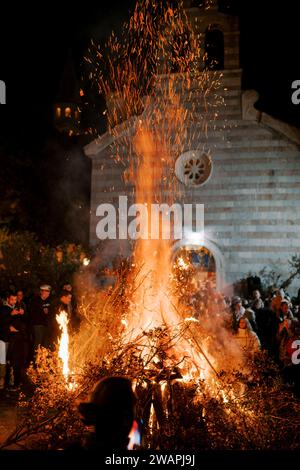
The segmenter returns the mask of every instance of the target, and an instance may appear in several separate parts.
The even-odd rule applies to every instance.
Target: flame
[[[135,445],[140,446],[141,444],[141,435],[139,429],[138,424],[136,420],[134,420],[131,431],[130,432],[128,438],[129,436],[129,443],[127,449],[129,450],[133,450]]]
[[[62,360],[63,366],[62,371],[65,378],[68,379],[70,371],[69,368],[69,343],[68,324],[69,322],[67,314],[64,310],[60,314],[56,315],[56,319],[59,325],[61,332],[61,336],[59,340],[59,350],[58,354],[60,359]]]

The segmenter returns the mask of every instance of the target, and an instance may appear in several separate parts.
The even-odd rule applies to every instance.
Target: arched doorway
[[[201,289],[209,284],[212,288],[216,289],[216,264],[215,259],[210,250],[204,247],[198,247],[182,246],[176,252],[174,258],[174,267],[176,272],[190,283],[194,285],[197,290]]]
[[[202,239],[200,234],[193,233],[194,239],[183,239],[174,244],[173,249],[173,265],[172,288],[179,308],[184,310],[189,317],[191,315],[197,318],[203,314],[209,314],[215,311],[216,302],[220,302],[220,308],[223,309],[222,296],[218,295],[224,286],[224,262],[222,254],[214,242]]]
[[[200,275],[205,279],[205,274],[208,280],[212,280],[217,290],[220,291],[225,287],[225,263],[223,255],[217,245],[212,241],[201,234],[194,233],[187,238],[184,238],[176,242],[173,246],[173,263],[180,254],[185,252],[180,251],[184,249],[186,253],[194,253],[199,254],[201,260],[206,259],[208,255],[210,260],[208,263],[207,268],[205,266],[199,270],[204,274]],[[190,255],[196,259],[196,255]]]
[[[183,246],[176,251],[173,264],[172,291],[175,297],[178,308],[190,316],[197,318],[202,315],[206,314],[210,311],[216,297],[216,264],[215,259],[211,251],[204,247],[195,247]]]

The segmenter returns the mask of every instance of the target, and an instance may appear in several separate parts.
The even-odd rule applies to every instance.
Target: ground
[[[16,406],[17,398],[17,394],[10,394],[2,391],[0,399],[0,445],[8,436],[15,428],[17,423],[18,417],[18,411]]]

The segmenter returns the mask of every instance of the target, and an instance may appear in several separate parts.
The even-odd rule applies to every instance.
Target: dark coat
[[[11,316],[11,312],[12,308],[6,305],[1,305],[0,308],[0,340],[7,342],[9,341],[10,334],[9,325],[10,327]]]
[[[29,320],[31,325],[39,325],[48,326],[49,320],[52,315],[51,301],[48,297],[45,301],[38,295],[32,302],[29,306],[28,310],[29,314]]]

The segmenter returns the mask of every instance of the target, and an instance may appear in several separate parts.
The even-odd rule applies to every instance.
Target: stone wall
[[[220,92],[224,96],[225,104],[220,108],[218,118],[208,123],[207,137],[191,143],[187,150],[198,148],[203,144],[210,148],[213,164],[213,172],[209,181],[200,187],[189,188],[182,185],[182,197],[180,202],[201,203],[205,205],[205,235],[207,242],[216,246],[224,258],[223,286],[251,273],[257,273],[264,267],[277,270],[287,277],[289,270],[288,260],[293,255],[300,252],[300,153],[298,145],[256,119],[255,111],[251,114],[249,104],[244,100],[244,112],[241,106],[242,97],[240,83],[241,71],[237,69],[225,71]],[[93,159],[90,243],[97,244],[96,229],[97,218],[95,212],[98,205],[104,202],[110,202],[117,205],[119,195],[131,193],[132,186],[125,185],[122,179],[124,167],[112,158],[114,153],[113,140],[108,134],[86,147],[86,153]],[[194,131],[196,122],[186,124]],[[177,156],[174,148],[174,163]]]

